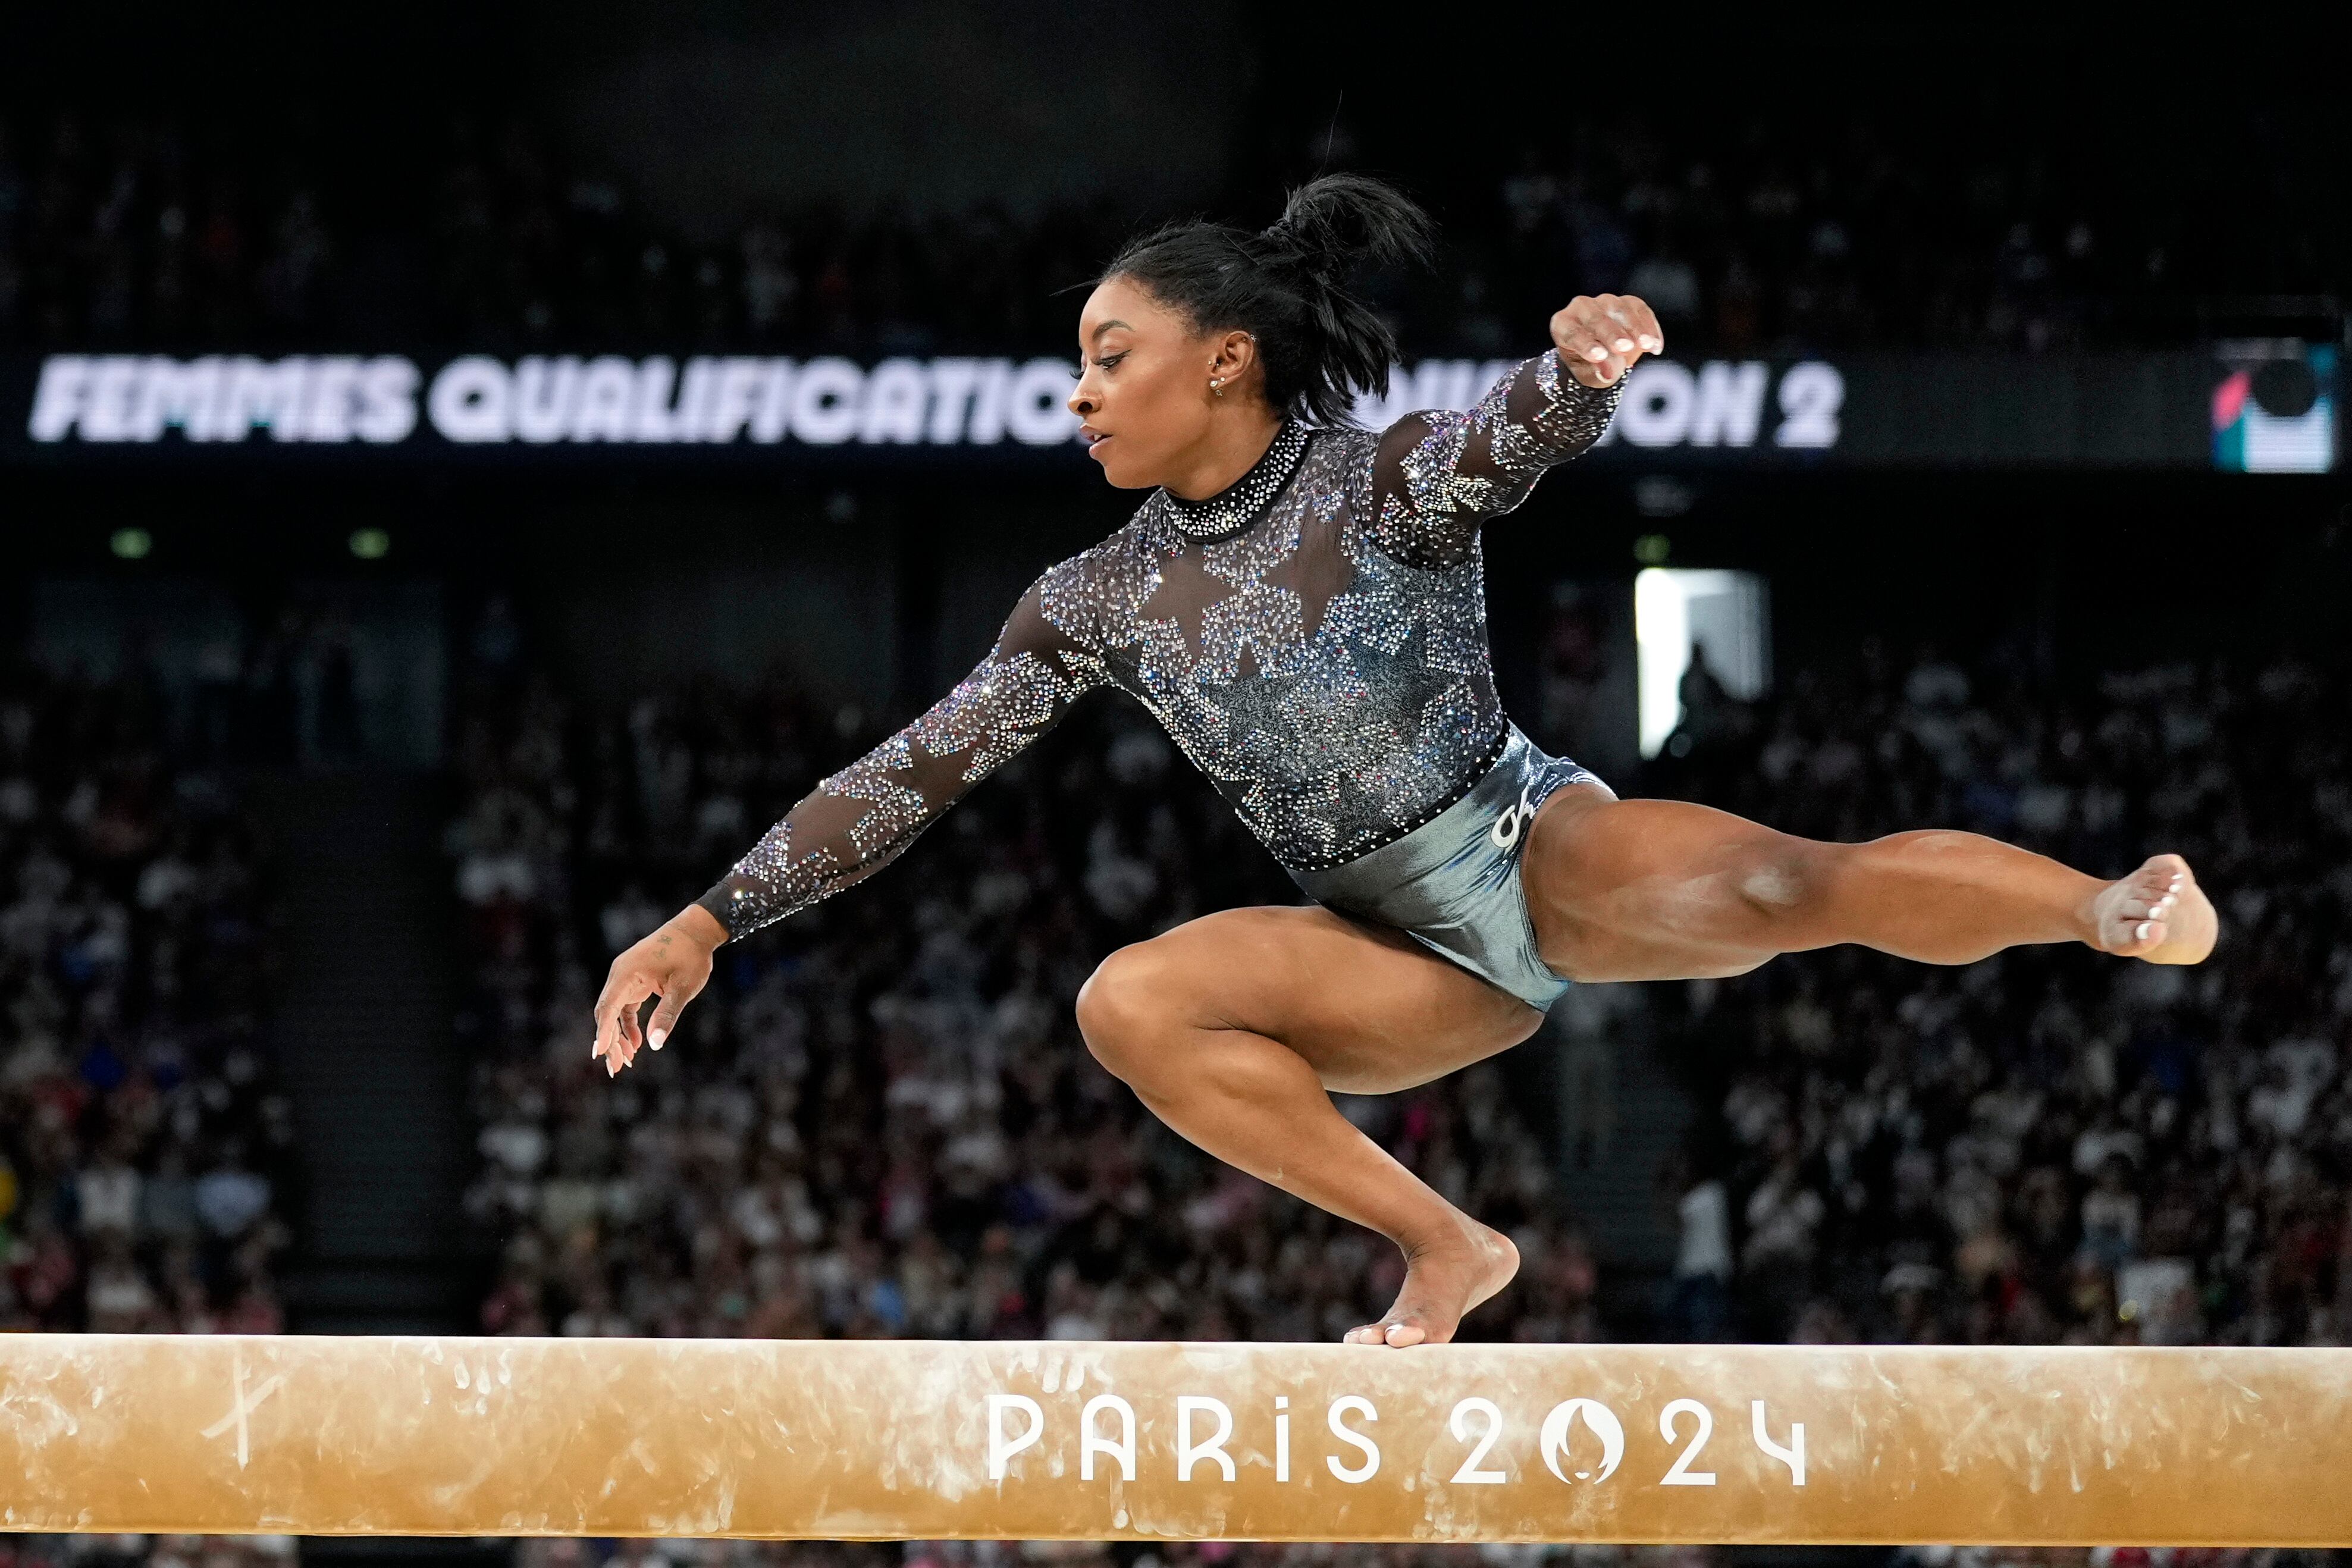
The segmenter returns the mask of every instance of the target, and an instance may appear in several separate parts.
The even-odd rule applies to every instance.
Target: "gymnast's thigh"
[[[1795,838],[1715,808],[1678,801],[1617,799],[1604,790],[1571,788],[1559,791],[1538,811],[1523,856],[1520,876],[1538,952],[1554,973],[1579,984],[1721,977],[1747,973],[1784,951],[1822,944],[1790,931],[1788,915],[1753,895],[1759,886],[1797,885],[1814,860],[1840,848]]]
[[[1525,1003],[1424,948],[1404,933],[1312,906],[1255,906],[1205,915],[1109,955],[1080,996],[1081,1019],[1091,1040],[1105,1027],[1240,1029],[1273,1038],[1307,1059],[1329,1089],[1357,1093],[1390,1093],[1433,1079],[1521,1042],[1538,1027],[1542,1016]]]

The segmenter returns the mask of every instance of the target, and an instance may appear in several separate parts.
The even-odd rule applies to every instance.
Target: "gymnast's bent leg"
[[[1318,907],[1223,910],[1110,954],[1080,992],[1076,1011],[1089,1049],[1171,1127],[1212,1155],[1321,1208],[1384,1234],[1404,1251],[1408,1276],[1387,1316],[1346,1336],[1352,1342],[1402,1346],[1450,1340],[1465,1312],[1504,1288],[1518,1267],[1510,1241],[1451,1205],[1339,1114],[1326,1090],[1381,1094],[1412,1088],[1525,1040],[1541,1023],[1537,1010],[1392,931],[1357,923]]]

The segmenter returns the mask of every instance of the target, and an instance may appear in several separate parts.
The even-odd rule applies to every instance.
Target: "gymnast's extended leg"
[[[2078,942],[2107,953],[2162,963],[2197,963],[2210,952],[2219,931],[2215,912],[2184,859],[2157,855],[2122,879],[2105,882],[2029,851],[1971,833],[1937,830],[1903,833],[1863,844],[1825,843],[1791,837],[1713,808],[1673,801],[1620,800],[1590,783],[1559,792],[1537,816],[1520,868],[1542,957],[1558,973],[1576,982],[1692,978],[1742,973],[1777,955],[1851,942],[1931,963],[1969,963],[2012,945]]]

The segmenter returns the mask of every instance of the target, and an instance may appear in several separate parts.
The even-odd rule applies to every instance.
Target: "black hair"
[[[1238,328],[1253,335],[1264,370],[1266,396],[1278,412],[1320,425],[1345,424],[1357,393],[1385,394],[1397,345],[1391,329],[1368,302],[1348,289],[1349,275],[1360,264],[1427,263],[1433,247],[1436,226],[1419,206],[1390,185],[1361,174],[1325,174],[1290,194],[1280,218],[1258,233],[1198,219],[1174,223],[1130,241],[1103,271],[1102,279],[1125,276],[1190,318],[1196,331]]]

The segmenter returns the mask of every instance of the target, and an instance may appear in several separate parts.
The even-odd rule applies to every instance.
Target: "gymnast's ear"
[[[1263,368],[1255,336],[1248,331],[1236,328],[1206,333],[1210,340],[1211,354],[1208,369],[1213,392],[1227,398],[1247,387],[1263,395]]]

